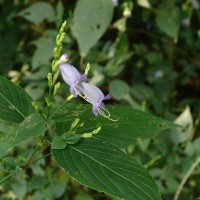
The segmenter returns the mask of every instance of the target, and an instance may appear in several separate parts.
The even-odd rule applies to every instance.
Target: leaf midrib
[[[0,93],[0,94],[4,99],[5,100],[11,105],[13,106],[13,110],[14,109],[24,118],[26,117],[22,114],[24,113],[22,113],[16,108],[14,104],[12,104],[6,97],[5,99],[5,95],[4,97],[2,93]]]
[[[125,177],[119,174],[111,169],[105,165],[99,162],[99,161],[92,157],[82,151],[81,151],[78,149],[72,146],[69,147],[71,148],[87,157],[91,159],[95,162],[106,168],[113,173],[117,175],[126,180],[134,185],[143,192],[151,199],[153,200],[148,194],[133,182],[128,179]]]

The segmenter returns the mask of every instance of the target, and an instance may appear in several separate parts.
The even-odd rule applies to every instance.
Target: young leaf
[[[12,146],[14,146],[21,142],[25,141],[38,136],[42,135],[46,130],[52,123],[48,121],[47,121],[37,113],[34,113],[26,118],[19,126],[17,130],[16,136],[15,138]]]
[[[26,117],[35,112],[35,111],[31,103],[32,99],[22,88],[16,85],[5,78],[1,76],[0,77],[0,119],[11,123],[21,123]]]
[[[104,33],[109,25],[113,15],[113,8],[112,1],[104,0],[100,0],[96,1],[92,0],[79,0],[76,5],[74,13],[74,16],[72,30],[74,35],[77,40],[82,57],[83,56],[85,56],[88,52],[97,42]]]
[[[143,140],[155,137],[158,133],[165,129],[178,127],[176,125],[168,121],[148,113],[133,109],[129,107],[113,106],[109,106],[105,107],[109,110],[113,119],[118,119],[118,121],[114,122],[100,116],[96,117],[93,115],[91,105],[86,104],[82,105],[68,104],[60,111],[53,117],[53,120],[57,121],[57,133],[61,134],[65,132],[70,128],[68,126],[69,122],[67,123],[65,122],[68,120],[72,122],[77,116],[80,118],[80,123],[83,123],[83,125],[77,129],[77,133],[81,134],[82,133],[91,131],[98,127],[101,127],[101,130],[95,137],[101,138],[103,140],[114,144],[120,147],[124,147],[130,144],[135,143],[138,138]]]
[[[112,145],[106,143],[94,138],[84,139],[74,145],[68,145],[65,149],[59,150],[51,150],[54,156],[60,167],[64,168],[66,172],[82,184],[99,191],[126,199],[149,200],[159,200],[161,199],[159,191],[154,181],[145,168],[140,164],[132,157],[126,154]]]
[[[54,149],[63,149],[67,146],[67,142],[63,140],[61,136],[55,136],[52,141],[52,145],[51,148]]]

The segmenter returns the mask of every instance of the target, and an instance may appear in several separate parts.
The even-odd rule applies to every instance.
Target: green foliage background
[[[200,11],[194,7],[190,0],[179,0],[161,1],[157,0],[119,1],[119,6],[114,7],[111,0],[107,3],[103,0],[82,0],[74,1],[70,0],[56,1],[0,0],[0,74],[9,78],[14,82],[24,87],[29,94],[43,105],[43,97],[47,92],[47,83],[46,76],[49,71],[56,36],[61,23],[66,19],[68,23],[68,29],[64,44],[63,53],[68,52],[71,56],[70,63],[83,71],[88,61],[92,67],[90,73],[92,82],[103,89],[104,93],[110,92],[113,98],[110,104],[128,105],[139,110],[147,111],[182,125],[185,129],[162,132],[157,138],[143,142],[137,141],[136,145],[131,145],[124,150],[137,158],[149,171],[159,186],[163,199],[172,199],[181,181],[200,153],[199,145],[200,141],[199,133],[200,105],[199,97],[200,91],[200,31],[199,27],[200,21]],[[54,162],[47,157],[35,163],[24,173],[20,173],[16,167],[16,178],[19,182],[15,181],[0,186],[0,199],[72,199],[79,200],[102,199],[116,199],[96,192],[80,185],[61,171]],[[200,168],[198,165],[180,193],[180,200],[197,199],[200,193]],[[25,161],[27,156],[31,154],[34,143],[25,143],[11,152],[10,155],[15,156],[21,161]],[[0,141],[0,156],[4,151],[4,140],[9,141],[16,127],[1,122],[0,135],[9,134],[5,139]],[[63,83],[59,95],[55,98],[58,105],[70,92]],[[131,19],[123,16],[124,7],[126,2],[133,5]],[[6,163],[12,165],[17,160],[9,158]],[[97,11],[100,5],[101,10]]]

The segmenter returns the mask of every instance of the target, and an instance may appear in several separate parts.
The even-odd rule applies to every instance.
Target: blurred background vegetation
[[[31,96],[41,104],[44,104],[44,96],[48,91],[46,75],[50,70],[53,49],[55,45],[55,39],[61,24],[66,19],[68,23],[67,35],[64,41],[63,53],[68,52],[71,56],[70,62],[80,70],[83,71],[88,61],[91,65],[90,77],[92,83],[97,85],[106,93],[110,92],[113,98],[110,103],[122,105],[152,113],[182,125],[185,129],[162,132],[157,138],[143,142],[138,140],[138,146],[130,146],[124,150],[133,155],[149,170],[159,186],[163,199],[172,200],[179,184],[200,154],[200,130],[199,126],[200,112],[200,2],[196,0],[121,0],[117,1],[107,0],[52,0],[48,1],[34,0],[0,0],[0,73],[14,82],[24,87]],[[15,168],[15,180],[7,182],[0,186],[0,199],[29,199],[33,200],[54,199],[95,200],[116,199],[94,191],[80,185],[61,171],[49,157],[41,159],[24,172],[15,167],[15,163],[24,162],[33,150],[34,144],[27,143],[15,149],[8,155],[16,158],[7,157],[1,162],[0,169],[2,178],[4,165],[8,165],[11,169]],[[200,192],[200,166],[198,165],[186,182],[181,191],[179,199],[184,200],[191,200],[198,199]],[[16,127],[0,122],[0,158],[4,157],[5,151],[4,144],[1,136],[13,133]],[[69,93],[66,84],[62,84],[59,94],[56,98],[56,103],[60,103]]]

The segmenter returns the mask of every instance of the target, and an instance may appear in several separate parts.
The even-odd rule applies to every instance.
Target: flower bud
[[[68,98],[66,100],[67,102],[71,100],[72,98],[73,100],[73,95],[72,95],[68,96]]]
[[[62,64],[66,62],[70,59],[70,54],[66,53],[64,54],[60,57],[60,58],[57,63],[57,65]]]
[[[92,137],[92,134],[90,133],[86,133],[82,134],[83,139],[84,138],[88,138]]]
[[[58,82],[54,87],[53,97],[54,96],[57,94],[60,87],[60,82]]]
[[[101,127],[98,127],[98,128],[92,131],[91,133],[92,135],[95,134],[99,133],[99,132],[101,129]]]
[[[70,130],[72,130],[77,126],[80,121],[80,118],[76,118],[71,125]]]
[[[49,72],[47,76],[49,88],[50,87],[53,85],[52,74],[50,73]]]
[[[86,66],[84,74],[88,75],[90,69],[90,65],[91,64],[87,63],[87,66]]]

